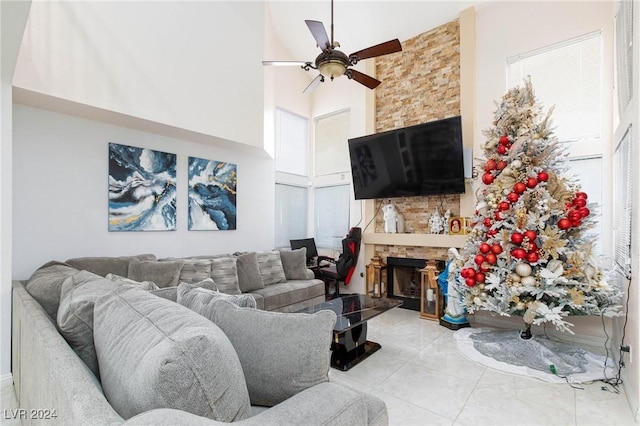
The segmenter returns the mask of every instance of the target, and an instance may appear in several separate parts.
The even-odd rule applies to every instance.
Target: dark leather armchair
[[[362,234],[361,228],[353,227],[342,241],[342,254],[336,259],[325,256],[318,256],[318,277],[325,282],[325,292],[328,297],[333,298],[339,296],[339,285],[342,281],[346,285],[348,285],[355,270],[359,254],[361,244]],[[335,289],[333,293],[329,292],[333,284]]]

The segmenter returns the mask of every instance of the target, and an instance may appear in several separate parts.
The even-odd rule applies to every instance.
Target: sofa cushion
[[[151,290],[149,293],[162,298],[175,302],[177,301],[177,286],[171,286],[173,287],[169,287],[161,288],[157,290]]]
[[[66,263],[75,268],[81,270],[87,270],[103,277],[110,273],[122,276],[128,276],[128,270],[131,259],[144,260],[156,260],[156,256],[152,254],[142,254],[140,255],[132,256],[110,257],[85,257],[68,259]]]
[[[325,295],[325,288],[324,283],[320,280],[312,279],[314,280],[293,280],[273,285],[267,286],[263,289],[256,290],[251,294],[257,294],[263,297],[263,309],[269,311],[273,311],[292,304],[302,301]]]
[[[286,280],[302,280],[315,278],[313,272],[308,269],[306,263],[306,247],[301,247],[303,248],[287,251],[281,250],[280,255],[283,268],[285,274]]]
[[[123,286],[98,300],[95,307],[95,344],[101,372],[102,385],[107,398],[116,411],[125,419],[156,408],[172,408],[224,422],[240,420],[249,416],[250,404],[242,368],[233,347],[223,332],[212,322],[185,307],[131,286]]]
[[[122,283],[109,280],[96,274],[86,271],[80,271],[64,280],[61,291],[60,304],[57,315],[57,324],[62,335],[79,357],[98,378],[99,376],[98,366],[93,337],[93,313],[95,301],[100,297],[119,287]]]
[[[143,289],[148,291],[157,290],[159,289],[158,285],[151,281],[144,281],[140,282],[124,277],[114,274],[110,273],[105,276],[106,279],[124,284],[132,284],[140,286]]]
[[[336,320],[336,314],[331,311],[322,311],[312,314],[306,314],[270,312],[239,307],[224,299],[215,299],[212,319],[229,338],[239,356],[245,376],[252,405],[273,406],[309,387],[328,381],[332,333]]]
[[[184,259],[169,258],[165,258],[163,259],[159,259],[160,262],[169,261],[175,261],[180,260],[184,262],[179,277],[179,282],[194,283],[200,282],[210,277],[211,273],[211,259],[183,258]]]
[[[177,303],[181,304],[207,318],[210,319],[213,307],[211,302],[218,298],[222,298],[242,307],[256,308],[256,303],[255,299],[252,295],[248,294],[231,295],[185,283],[181,283],[178,287],[177,294]]]
[[[253,252],[237,254],[237,271],[240,290],[244,293],[263,288],[264,286],[258,263],[257,253]]]
[[[239,285],[237,270],[237,258],[230,256],[232,257],[224,257],[211,259],[212,264],[211,271],[211,277],[214,281],[219,291],[228,294],[239,294],[241,293]]]
[[[65,263],[55,261],[51,261],[43,265],[34,272],[26,283],[25,288],[30,295],[41,305],[53,320],[56,320],[59,304],[62,285],[67,278],[77,273],[78,270]]]
[[[269,251],[261,252],[257,253],[260,272],[264,286],[285,282],[287,280],[285,275],[280,256],[280,252],[277,250],[273,250]]]
[[[136,259],[132,259],[129,264],[127,277],[137,281],[152,281],[157,284],[160,288],[166,287],[177,286],[179,282],[179,278],[182,267],[184,263],[182,260],[158,262],[159,261],[143,261]]]

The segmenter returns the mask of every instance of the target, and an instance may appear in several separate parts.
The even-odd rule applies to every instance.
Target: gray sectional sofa
[[[288,424],[384,425],[388,422],[386,405],[377,398],[328,381],[329,349],[336,317],[329,311],[307,314],[291,313],[324,298],[324,283],[313,279],[299,264],[300,253],[278,253],[280,267],[273,252],[252,255],[247,253],[227,256],[156,260],[152,255],[116,258],[81,258],[49,263],[38,269],[28,281],[13,281],[12,324],[12,373],[19,406],[26,411],[25,425],[40,422],[44,416],[52,424],[212,425],[233,422],[253,425]],[[244,263],[251,263],[254,272],[240,271]],[[306,279],[281,279],[305,273]],[[254,258],[257,262],[261,283],[255,273]]]

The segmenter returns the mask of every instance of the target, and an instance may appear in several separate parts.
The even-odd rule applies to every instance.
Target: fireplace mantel
[[[393,234],[391,233],[363,233],[363,244],[401,246],[428,247],[440,247],[445,248],[454,247],[459,248],[463,247],[467,239],[466,235],[425,234],[411,233]]]

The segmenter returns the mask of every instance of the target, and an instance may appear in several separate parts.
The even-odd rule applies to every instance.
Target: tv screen
[[[348,141],[355,195],[355,199],[367,199],[430,195],[457,194],[465,192],[464,177],[464,168],[461,117],[457,116],[427,123],[376,134],[355,138]]]

